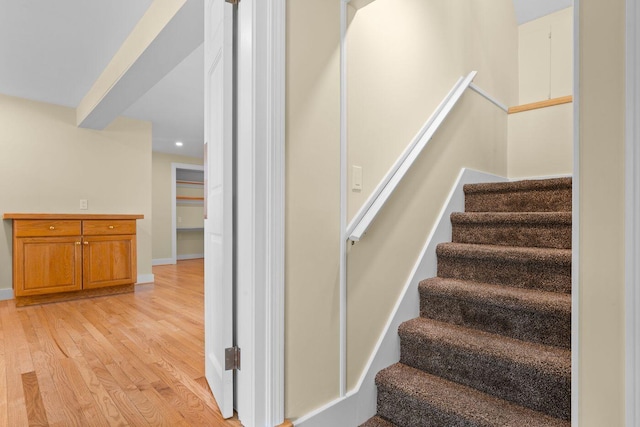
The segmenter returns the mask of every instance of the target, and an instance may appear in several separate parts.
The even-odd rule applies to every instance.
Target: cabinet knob
[[[49,229],[51,230],[55,230],[55,227],[54,226],[50,226]]]
[[[108,228],[110,229],[114,229],[114,226],[113,225],[109,225]]]
[[[84,245],[89,245],[89,243],[90,242],[86,241],[85,240]]]
[[[75,244],[77,245],[81,245],[81,242],[80,241],[76,241]]]

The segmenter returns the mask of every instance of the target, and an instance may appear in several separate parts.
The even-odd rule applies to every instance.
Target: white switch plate
[[[362,167],[353,165],[352,168],[352,190],[359,191],[363,190],[362,189]]]
[[[88,208],[88,200],[86,199],[80,199],[80,209],[83,210],[87,210]]]

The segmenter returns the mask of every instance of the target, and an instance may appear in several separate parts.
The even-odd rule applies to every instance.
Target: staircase
[[[458,426],[570,426],[571,398],[571,178],[465,185],[465,213],[452,213],[452,243],[440,244],[437,249],[438,276],[420,282],[420,317],[403,323],[399,328],[401,343],[401,361],[379,372],[375,378],[378,390],[377,416],[367,421],[364,427]]]

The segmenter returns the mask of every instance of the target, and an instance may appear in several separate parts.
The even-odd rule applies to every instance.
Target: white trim
[[[423,279],[436,276],[437,270],[436,246],[440,243],[450,241],[451,231],[450,213],[464,210],[464,200],[463,185],[469,183],[477,183],[507,181],[506,178],[469,169],[462,169],[448,196],[415,264],[366,366],[355,388],[344,397],[333,401],[320,408],[294,421],[295,427],[355,426],[361,424],[376,413],[376,395],[375,376],[382,369],[398,361],[400,356],[400,344],[397,331],[399,324],[419,316],[418,284]]]
[[[14,296],[13,289],[0,289],[0,301],[14,299]]]
[[[176,199],[177,193],[176,170],[181,169],[203,171],[204,173],[204,166],[200,165],[180,163],[172,163],[171,164],[171,257],[171,261],[164,264],[176,264],[178,259],[177,254],[177,220],[176,207],[177,203]]]
[[[503,103],[498,100],[476,85],[472,82],[471,82],[469,86],[469,88],[476,92],[495,105],[504,111],[508,113],[508,107]]]
[[[458,80],[451,90],[435,110],[405,150],[384,177],[356,215],[347,228],[347,234],[352,241],[358,241],[365,233],[394,190],[432,137],[462,96],[477,73],[477,71],[472,71],[465,77]]]
[[[177,258],[178,261],[183,260],[200,259],[204,258],[204,253],[200,253],[198,254],[186,254],[178,255]]]
[[[573,166],[572,195],[572,275],[571,342],[571,422],[573,426],[579,426],[579,384],[580,368],[579,347],[580,329],[579,323],[580,317],[580,285],[579,269],[580,257],[580,166],[580,107],[580,77],[579,20],[580,0],[574,0],[574,10],[573,71]]]
[[[636,427],[640,422],[640,270],[637,262],[640,255],[640,87],[637,82],[640,77],[640,34],[637,21],[640,19],[640,9],[636,5],[636,0],[626,0],[626,92],[625,181],[625,263],[626,363],[625,369],[626,387],[626,427]]]
[[[340,157],[340,238],[339,293],[339,397],[346,396],[347,372],[347,262],[347,241],[348,237],[346,233],[347,223],[347,123],[347,103],[348,99],[347,88],[347,43],[346,39],[347,33],[347,6],[350,0],[343,0],[340,4],[340,29],[341,33],[340,52]]]
[[[140,274],[137,276],[137,280],[136,284],[142,284],[153,283],[155,279],[154,274]]]
[[[527,180],[544,180],[562,178],[572,178],[574,174],[553,174],[551,175],[530,176],[520,177],[509,177],[509,181],[511,182]]]
[[[285,158],[285,102],[286,0],[243,0],[238,7],[238,77],[237,210],[237,343],[242,349],[242,369],[236,372],[236,388],[238,417],[244,426],[249,427],[280,425],[284,420],[284,306]]]
[[[152,266],[165,265],[171,265],[176,264],[176,261],[174,259],[170,258],[163,258],[161,259],[152,259]]]
[[[285,350],[285,231],[285,169],[286,163],[285,152],[286,130],[285,126],[286,108],[286,0],[268,0],[270,19],[268,23],[269,44],[267,48],[266,57],[268,61],[268,85],[267,126],[269,131],[267,135],[268,153],[267,182],[266,265],[267,311],[266,364],[266,392],[265,398],[266,425],[277,425],[284,422],[285,394],[284,386],[285,366],[284,356]]]

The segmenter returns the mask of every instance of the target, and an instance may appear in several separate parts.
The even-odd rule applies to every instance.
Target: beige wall
[[[573,94],[573,6],[554,13],[526,23],[518,27],[519,39],[518,53],[519,69],[519,105]],[[510,114],[508,121],[508,177],[513,178],[521,178],[571,174],[573,170],[573,104],[564,104],[558,106]]]
[[[349,24],[348,41],[348,103],[349,107],[348,138],[349,166],[355,165],[363,167],[363,191],[349,191],[349,219],[352,218],[458,78],[474,70],[479,71],[474,83],[507,104],[517,100],[517,29],[512,0],[485,2],[464,1],[460,2],[408,0],[399,8],[394,0],[377,0],[355,13]],[[507,175],[507,118],[505,113],[475,93],[468,92],[405,178],[362,240],[350,248],[348,258],[348,390],[356,385],[402,288],[461,168],[468,167],[501,175]]]
[[[388,205],[382,210],[361,241],[349,247],[348,272],[348,382],[349,390],[356,385],[402,289],[461,169],[465,167],[505,176],[507,172],[506,114],[473,92],[468,92],[406,176],[396,190]]]
[[[573,6],[518,26],[519,48],[518,52],[519,62],[519,105],[573,94]]]
[[[573,104],[569,103],[551,107],[533,110],[508,115],[508,178],[522,178],[573,174]]]
[[[354,216],[388,170],[445,96],[459,77],[477,69],[478,75],[473,82],[508,106],[517,103],[517,28],[512,0],[501,0],[486,2],[469,1],[407,0],[399,8],[395,0],[377,0],[367,6],[358,10],[349,25],[348,34],[348,118],[348,167],[355,165],[363,167],[363,189],[359,192],[349,191],[349,220]]]
[[[152,230],[151,187],[151,123],[125,118],[118,118],[103,131],[76,128],[75,109],[0,95],[0,204],[3,212],[84,213],[115,213],[144,214],[145,220],[138,220],[138,275],[151,274],[151,234]],[[10,221],[4,221],[0,239],[0,289],[12,287],[11,263],[12,229]],[[79,199],[88,199],[88,211],[79,211]]]
[[[604,2],[597,0],[580,0],[580,101],[579,183],[580,189],[579,226],[579,300],[580,331],[579,338],[579,421],[580,427],[624,426],[625,348],[624,297],[625,292],[624,273],[625,252],[624,203],[625,51],[625,0],[615,0]]]
[[[338,396],[338,322],[339,300],[338,296],[339,242],[339,201],[340,181],[339,108],[340,104],[339,71],[340,0],[288,0],[287,4],[286,169],[286,238],[285,385],[285,412],[287,417],[296,418]]]
[[[339,189],[339,36],[340,0],[292,0],[287,3],[287,146],[286,305],[286,416],[295,419],[339,396]],[[406,1],[400,9],[389,0],[378,0],[352,13],[349,30],[349,125],[350,163],[364,166],[364,190],[359,194],[350,193],[349,210],[352,215],[460,75],[479,69],[477,84],[507,103],[517,101],[517,29],[511,0],[486,2]],[[507,115],[473,92],[465,95],[446,126],[439,132],[364,240],[349,250],[348,381],[352,388],[367,360],[447,194],[462,166],[506,175],[507,171]]]
[[[202,165],[203,159],[190,157],[173,155],[159,152],[152,152],[152,159],[153,181],[152,185],[153,217],[152,229],[153,233],[153,259],[167,259],[172,257],[171,248],[171,234],[172,230],[171,223],[172,220],[171,215],[172,202],[171,198],[172,178],[172,174],[171,163],[180,163]]]

